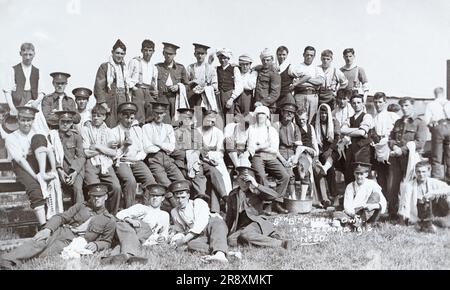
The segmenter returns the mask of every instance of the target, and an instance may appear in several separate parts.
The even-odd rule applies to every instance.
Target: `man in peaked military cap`
[[[207,105],[207,109],[213,109],[217,110],[217,105],[214,92],[218,92],[217,72],[207,59],[207,51],[210,47],[202,44],[194,43],[194,55],[197,61],[187,67],[187,72],[189,81],[190,89],[188,93],[189,104],[193,108],[196,106],[201,106],[202,102]],[[212,88],[205,88],[210,87]]]
[[[104,106],[109,114],[105,122],[108,127],[112,128],[116,126],[118,122],[117,113],[117,109],[119,104],[130,100],[128,92],[129,86],[128,76],[129,74],[124,59],[126,52],[126,46],[119,38],[114,45],[111,52],[112,54],[107,62],[101,64],[97,72],[94,88],[94,94],[98,104]]]
[[[6,137],[5,145],[12,160],[14,171],[17,177],[17,181],[24,185],[27,195],[30,200],[30,206],[35,212],[38,220],[41,225],[46,223],[46,212],[45,207],[46,201],[43,197],[40,182],[49,181],[57,177],[54,152],[48,147],[48,143],[46,138],[42,132],[38,132],[33,126],[35,114],[39,111],[33,107],[23,106],[17,107],[18,113],[18,129]]]
[[[81,127],[83,127],[86,123],[91,121],[90,97],[92,95],[92,91],[90,89],[82,87],[79,87],[72,90],[72,93],[75,97],[75,101],[77,105],[77,111],[76,111],[80,116],[80,121],[79,123],[74,125],[74,126],[80,134],[81,132]],[[95,99],[92,104],[95,105]]]
[[[189,250],[201,252],[205,254],[213,254],[212,256],[208,256],[207,260],[223,262],[229,262],[225,255],[228,250],[227,242],[226,238],[228,230],[224,221],[219,215],[211,213],[208,205],[203,199],[197,198],[194,200],[190,200],[190,182],[185,180],[173,182],[169,188],[177,201],[177,207],[173,208],[171,212],[172,220],[174,224],[173,229],[176,233],[171,239],[171,244],[175,244],[178,248],[187,246]]]
[[[73,98],[69,97],[65,92],[70,74],[62,72],[54,72],[49,75],[54,79],[52,83],[55,89],[53,93],[44,97],[42,101],[42,111],[44,115],[48,125],[50,129],[57,129],[59,120],[55,113],[57,111],[61,111],[65,110],[72,111],[76,111],[76,104]],[[79,123],[80,119],[80,115],[74,117],[74,123]]]
[[[156,184],[152,184],[146,187],[144,194],[144,201],[145,205],[141,204],[136,204],[119,212],[116,216],[119,221],[117,222],[116,233],[120,243],[120,254],[111,256],[103,259],[101,264],[134,263],[132,262],[142,263],[146,263],[147,259],[139,256],[141,253],[141,244],[148,245],[153,245],[167,242],[170,219],[168,212],[159,209],[162,203],[167,190],[164,186]]]
[[[144,162],[146,155],[142,142],[143,134],[142,129],[136,119],[136,114],[139,109],[143,109],[142,107],[138,108],[136,104],[130,102],[126,102],[119,105],[118,112],[119,124],[111,130],[112,134],[115,138],[114,142],[118,144],[119,151],[117,157],[115,166],[117,175],[122,182],[122,187],[125,199],[125,209],[135,204],[135,199],[137,182],[141,183],[144,187],[156,183],[151,171]]]
[[[50,139],[55,149],[56,167],[58,171],[63,192],[69,192],[72,196],[72,200],[73,204],[83,202],[84,200],[83,190],[82,190],[84,175],[84,169],[86,160],[83,148],[83,144],[81,135],[75,129],[71,129],[74,121],[73,120],[77,113],[73,111],[59,111],[55,113],[59,119],[59,130],[50,130]]]
[[[186,95],[186,86],[188,83],[188,78],[186,70],[184,66],[176,62],[175,61],[176,52],[179,46],[169,43],[163,41],[164,48],[163,50],[164,62],[156,64],[158,71],[158,91],[159,95],[158,100],[168,102],[169,104],[169,114],[165,116],[165,123],[170,123],[175,113],[175,99],[177,94]]]
[[[108,185],[104,183],[96,183],[88,186],[88,192],[90,199],[88,202],[78,203],[73,206],[63,213],[53,216],[46,224],[33,238],[12,251],[2,256],[0,260],[0,268],[6,269],[10,269],[24,261],[36,257],[42,257],[59,255],[62,251],[64,247],[68,246],[75,237],[82,236],[87,241],[86,249],[95,252],[101,251],[109,248],[115,232],[116,224],[114,216],[108,213],[105,207],[105,202],[107,199]]]

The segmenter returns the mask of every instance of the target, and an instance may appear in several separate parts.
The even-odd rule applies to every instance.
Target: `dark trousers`
[[[445,177],[446,180],[450,180],[450,125],[446,122],[441,122],[432,128],[431,131],[432,138],[431,139],[431,159],[432,167],[431,176],[435,178],[441,179]],[[445,175],[444,172],[444,164],[445,166]]]
[[[346,185],[354,181],[354,171],[355,167],[354,162],[359,162],[370,163],[371,159],[371,152],[369,144],[363,146],[359,146],[358,143],[352,140],[352,142],[346,152],[346,159],[344,175]]]
[[[383,193],[387,200],[388,192],[388,181],[389,171],[390,165],[388,164],[379,162],[373,159],[372,164],[372,168],[376,171],[378,184],[381,186],[382,190]]]
[[[132,102],[136,104],[138,106],[138,110],[136,113],[136,118],[141,124],[145,124],[145,120],[150,116],[152,109],[152,102],[156,100],[155,99],[152,94],[152,90],[149,88],[138,88],[138,89],[132,92]]]
[[[70,186],[66,184],[61,180],[61,184],[62,190],[64,193],[68,193],[71,195],[72,203],[73,204],[84,202],[85,198],[84,199],[83,186],[84,174],[84,170],[81,171],[81,172],[77,174],[74,184]]]
[[[253,91],[251,90],[244,90],[242,94],[239,96],[235,102],[235,109],[236,113],[240,113],[244,115],[248,114],[253,108],[254,103],[253,100]]]
[[[208,186],[210,194],[211,201],[210,202],[210,211],[218,213],[220,212],[220,202],[221,198],[227,195],[226,190],[225,192],[225,187],[221,173],[214,167],[208,164],[203,163],[203,171],[205,176],[208,181]]]
[[[148,155],[146,160],[149,168],[153,175],[157,183],[167,187],[174,181],[180,180],[184,180],[184,177],[180,170],[176,165],[173,159],[161,150],[156,153],[152,153]]]
[[[235,232],[228,236],[228,242],[229,246],[235,247],[239,244],[245,244],[252,245],[260,247],[270,247],[274,248],[277,247],[281,247],[282,241],[263,234],[260,227],[258,223],[252,221],[251,223],[239,229]]]
[[[120,252],[124,254],[129,254],[135,256],[139,256],[141,249],[141,244],[145,242],[149,238],[152,233],[150,226],[146,222],[141,222],[141,226],[137,228],[133,228],[130,224],[124,221],[120,221],[116,223],[116,234],[119,240],[120,244]]]
[[[227,253],[228,249],[227,241],[228,229],[225,223],[222,218],[214,216],[210,218],[209,222],[206,228],[202,234],[188,242],[188,250],[201,252],[207,254],[211,253],[213,254],[220,251]]]
[[[258,181],[265,186],[269,186],[269,182],[267,177],[267,173],[274,176],[277,181],[277,185],[276,190],[279,195],[279,197],[275,200],[282,203],[290,180],[290,175],[278,159],[264,160],[256,154],[251,161],[252,168],[254,168],[257,173]]]
[[[120,183],[112,167],[109,168],[107,174],[102,174],[100,166],[93,166],[90,160],[88,160],[85,165],[85,181],[87,185],[95,183],[104,182],[110,185],[110,190],[108,193],[108,199],[106,202],[106,206],[109,212],[114,215],[117,214],[119,208],[120,200],[122,192]]]
[[[149,184],[155,184],[156,182],[150,170],[143,161],[138,161],[130,164],[124,163],[120,163],[119,167],[116,170],[118,178],[122,181],[122,186],[125,202],[125,209],[135,204],[135,198],[136,194],[137,182],[141,183],[145,189]]]
[[[393,215],[397,215],[399,204],[400,188],[400,184],[406,173],[407,161],[407,156],[401,156],[399,157],[390,157],[388,161],[392,164],[389,167],[389,172],[387,184],[388,184],[388,192],[387,196],[388,208],[388,212],[391,216]]]
[[[114,128],[118,123],[118,115],[117,111],[118,107],[120,104],[128,101],[126,94],[125,89],[120,89],[116,88],[111,90],[114,92],[107,100],[107,104],[110,110],[109,115],[107,115],[107,117],[105,121],[106,125],[110,128]]]
[[[14,262],[16,265],[22,262],[35,257],[42,257],[55,256],[61,253],[64,247],[68,246],[72,240],[76,237],[70,229],[66,227],[60,227],[45,241],[39,241],[31,240],[26,242],[20,246],[16,248],[2,257],[3,259]]]

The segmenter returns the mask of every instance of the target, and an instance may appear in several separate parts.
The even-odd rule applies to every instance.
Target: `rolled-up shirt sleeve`
[[[198,235],[202,233],[205,229],[209,222],[210,214],[210,210],[208,205],[204,200],[200,199],[196,199],[193,201],[194,205],[194,221],[193,225],[189,231],[193,233]]]

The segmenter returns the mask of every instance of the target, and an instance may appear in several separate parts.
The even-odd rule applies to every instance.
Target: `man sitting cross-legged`
[[[145,205],[141,204],[136,204],[119,212],[116,216],[119,221],[117,222],[116,233],[120,243],[120,250],[121,254],[117,255],[113,255],[102,260],[102,264],[128,263],[130,264],[134,262],[143,263],[147,263],[147,258],[141,257],[139,255],[141,251],[141,244],[146,245],[153,245],[167,242],[170,221],[169,214],[165,211],[161,210],[160,207],[164,199],[166,192],[166,187],[155,184],[150,184],[146,189],[144,196]]]

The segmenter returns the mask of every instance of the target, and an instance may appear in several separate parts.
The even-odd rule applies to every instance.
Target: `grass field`
[[[318,220],[323,219],[326,213],[322,212],[306,215],[290,215],[270,218],[282,237],[289,237],[294,240],[292,250],[245,247],[231,250],[240,250],[243,256],[242,260],[234,260],[227,264],[220,264],[216,263],[208,264],[201,261],[199,254],[184,252],[178,252],[166,245],[150,247],[145,249],[145,255],[150,259],[147,265],[127,265],[101,266],[99,257],[108,254],[104,253],[89,256],[85,256],[80,259],[67,261],[59,257],[36,258],[21,265],[18,269],[30,270],[43,269],[113,269],[132,270],[137,269],[214,270],[222,269],[227,270],[253,270],[257,269],[266,270],[301,269],[450,269],[450,231],[441,229],[435,234],[418,233],[413,227],[396,226],[383,222],[378,228],[371,228],[358,232],[352,232],[325,227],[315,227]]]

